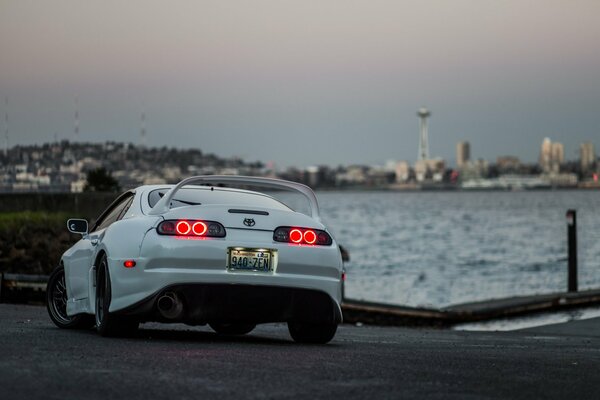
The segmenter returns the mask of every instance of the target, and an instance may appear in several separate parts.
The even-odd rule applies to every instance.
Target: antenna
[[[5,126],[5,146],[4,153],[5,157],[8,157],[9,141],[9,127],[8,122],[9,124],[8,113],[8,96],[6,96],[5,99],[5,116],[4,120]]]
[[[74,124],[74,141],[78,141],[79,137],[80,124],[78,106],[78,96],[75,96],[74,105],[75,105]]]
[[[146,116],[144,111],[142,109],[141,116],[140,136],[142,146],[146,146]]]

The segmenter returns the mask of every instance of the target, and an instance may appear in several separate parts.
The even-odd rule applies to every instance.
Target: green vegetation
[[[66,225],[67,214],[62,212],[52,213],[33,211],[0,213],[0,272],[22,273],[29,274],[49,274],[58,263],[63,252],[71,246],[80,236],[68,233]]]
[[[66,221],[68,217],[68,213],[58,212],[53,213],[34,211],[23,211],[21,212],[14,212],[0,213],[0,230],[9,229],[25,225],[32,224],[46,226],[55,226],[61,224],[66,230]]]

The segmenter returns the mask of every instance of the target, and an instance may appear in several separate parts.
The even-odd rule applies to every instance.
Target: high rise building
[[[560,172],[560,166],[565,163],[564,162],[564,147],[562,143],[554,142],[552,144],[552,164],[551,166],[552,172]]]
[[[419,153],[418,160],[429,160],[428,130],[427,119],[431,116],[431,112],[427,109],[425,107],[421,107],[417,113],[420,123],[420,128],[419,130],[420,134],[419,149]]]
[[[461,141],[457,143],[456,148],[456,158],[457,168],[461,168],[467,164],[470,159],[470,146],[469,142],[465,141]]]
[[[593,167],[596,161],[596,156],[594,147],[593,143],[589,142],[585,142],[580,145],[580,160],[581,170],[584,172],[588,171],[589,169]]]
[[[542,170],[546,171],[550,169],[552,153],[552,143],[549,138],[545,138],[542,143],[541,147],[539,160],[539,164]]]
[[[562,143],[556,142],[552,142],[549,138],[545,138],[542,143],[540,153],[539,164],[543,171],[547,173],[552,172],[560,172],[560,167],[564,162],[564,147]]]

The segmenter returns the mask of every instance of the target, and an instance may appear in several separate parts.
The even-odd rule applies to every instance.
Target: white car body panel
[[[111,278],[112,298],[108,312],[118,312],[129,308],[173,285],[196,284],[251,285],[314,290],[328,295],[341,319],[341,284],[343,264],[335,238],[330,246],[300,245],[278,242],[273,239],[274,228],[281,226],[297,226],[328,231],[320,221],[316,197],[308,187],[296,183],[265,178],[204,176],[189,178],[176,185],[163,185],[143,186],[136,189],[131,206],[121,218],[104,229],[89,233],[63,254],[61,261],[65,268],[68,298],[67,315],[95,314],[95,268],[99,255],[106,254]],[[252,204],[207,204],[169,208],[172,199],[184,185],[203,183],[216,183],[223,181],[230,184],[246,184],[298,191],[310,202],[310,216],[279,207],[262,207],[264,194],[219,188],[215,192],[227,192],[223,197],[232,197],[235,192],[246,201],[255,197],[259,207]],[[199,219],[219,222],[226,228],[225,238],[183,238],[161,235],[156,230],[157,224],[166,219]],[[273,272],[231,271],[226,269],[227,250],[232,247],[273,249]],[[156,189],[168,190],[152,209],[148,201],[149,194]],[[251,229],[243,225],[244,219],[249,217],[256,222]],[[124,260],[135,260],[136,266],[128,269],[123,266]],[[245,214],[243,210],[267,213],[269,215]],[[196,187],[188,190],[212,190],[206,187]],[[234,212],[229,209],[241,209]]]

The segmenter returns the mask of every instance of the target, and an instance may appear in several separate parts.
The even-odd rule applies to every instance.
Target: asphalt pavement
[[[52,324],[44,307],[0,304],[0,399],[197,399],[295,398],[383,399],[388,398],[525,399],[600,399],[600,318],[509,332],[475,332],[434,329],[342,325],[329,345],[300,345],[291,341],[285,324],[263,325],[245,337],[219,337],[207,327],[189,327],[182,325],[145,324],[135,338],[101,338],[91,331],[60,330]]]

